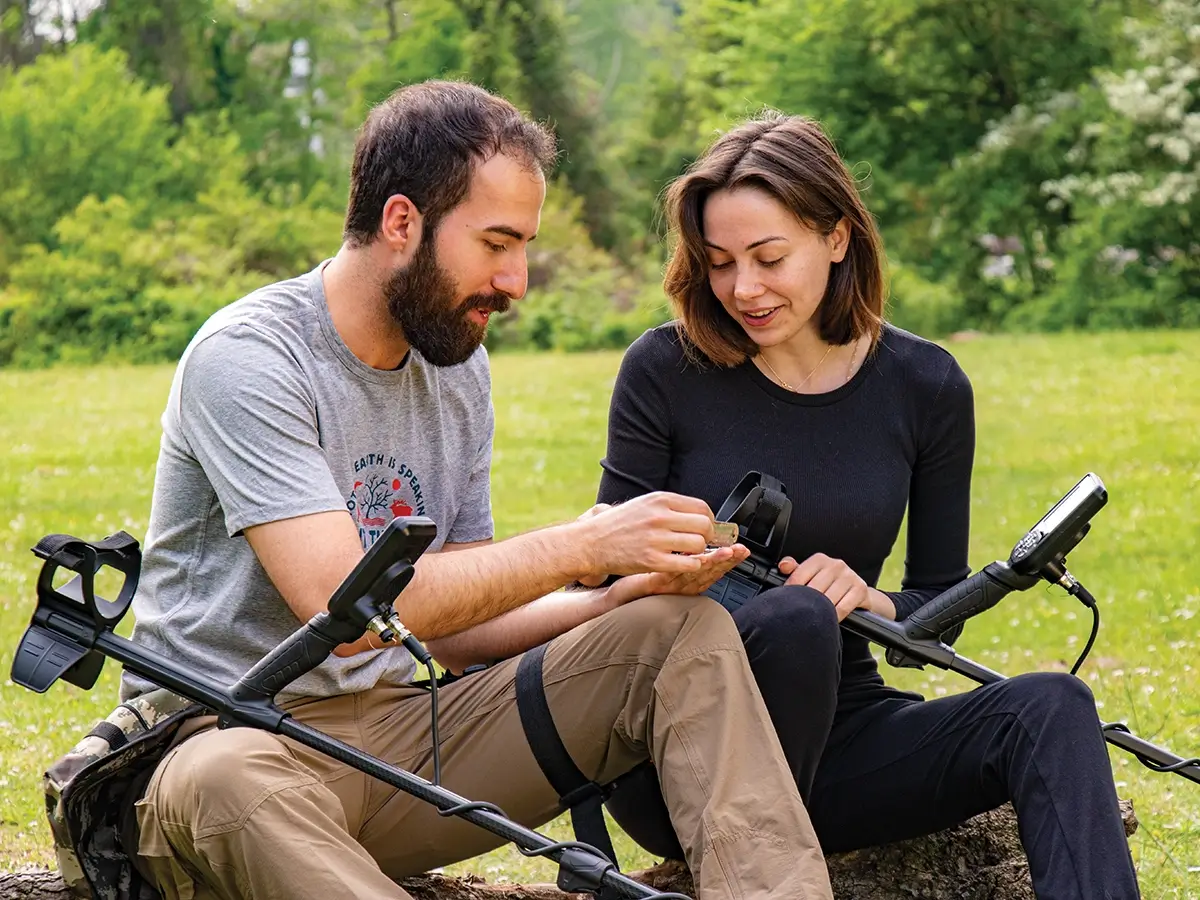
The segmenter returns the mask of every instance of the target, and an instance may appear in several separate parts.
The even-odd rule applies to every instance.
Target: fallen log
[[[828,861],[835,896],[840,900],[1034,900],[1027,864],[1022,852],[1011,807],[1006,806],[934,835],[849,853],[831,855]],[[457,878],[430,874],[399,882],[417,900],[585,900],[585,895],[565,894],[552,885],[489,884],[475,876]],[[56,871],[29,869],[0,876],[0,900],[72,900]],[[691,877],[683,864],[668,862],[630,875],[658,890],[694,895]],[[1134,834],[1138,824],[1130,801],[1120,801],[1126,836]]]

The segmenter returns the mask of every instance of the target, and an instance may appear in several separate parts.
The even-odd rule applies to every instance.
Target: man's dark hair
[[[411,200],[425,218],[428,231],[434,232],[442,218],[466,198],[475,166],[502,151],[544,174],[552,167],[556,151],[554,137],[546,128],[525,118],[511,103],[477,86],[465,82],[429,81],[400,88],[372,110],[358,134],[351,172],[350,193],[343,238],[353,247],[367,246],[377,234],[386,200],[399,193]]]

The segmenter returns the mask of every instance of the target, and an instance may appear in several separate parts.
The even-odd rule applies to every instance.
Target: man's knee
[[[190,738],[165,759],[147,794],[157,808],[159,819],[190,825],[197,832],[237,822],[252,811],[253,806],[277,791],[317,781],[315,775],[292,756],[281,738],[259,729],[235,728],[205,732]]]
[[[736,626],[726,610],[708,596],[658,595],[635,600],[615,611],[614,617],[631,641],[645,646],[661,648],[663,656],[674,646],[681,642],[700,645],[740,646],[741,642]]]

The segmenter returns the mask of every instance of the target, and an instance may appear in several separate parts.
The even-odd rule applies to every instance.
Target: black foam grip
[[[312,621],[294,632],[241,678],[231,691],[231,695],[237,700],[271,699],[283,688],[322,663],[336,647],[345,642],[326,634],[314,626],[316,619],[325,614],[321,614]]]
[[[986,568],[947,590],[921,607],[905,620],[904,627],[910,638],[919,639],[932,639],[995,605],[1013,589],[995,579]]]

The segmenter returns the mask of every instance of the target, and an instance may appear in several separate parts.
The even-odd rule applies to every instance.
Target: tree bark
[[[1034,900],[1027,864],[1022,851],[1011,806],[1006,806],[930,836],[849,853],[831,855],[828,861],[835,897],[839,900]],[[561,893],[554,885],[488,884],[478,877],[453,878],[439,875],[426,875],[399,882],[417,900],[586,900],[586,895]],[[0,900],[72,900],[56,872],[29,870],[0,875]],[[630,875],[659,891],[673,891],[694,896],[692,880],[683,864],[669,862]],[[1134,833],[1138,825],[1130,801],[1120,801],[1127,836]]]

